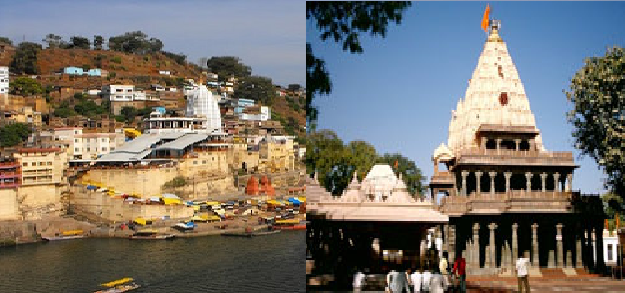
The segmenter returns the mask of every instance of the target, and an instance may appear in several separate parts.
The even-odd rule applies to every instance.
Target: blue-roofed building
[[[234,110],[235,114],[239,114],[243,112],[243,111],[246,107],[255,105],[255,101],[250,99],[238,99],[236,106]]]
[[[70,66],[71,67],[66,67],[63,69],[63,73],[65,74],[76,75],[81,75],[83,74],[83,70],[82,68]]]
[[[88,76],[101,76],[101,69],[99,68],[95,68],[93,69],[89,69],[87,73]]]

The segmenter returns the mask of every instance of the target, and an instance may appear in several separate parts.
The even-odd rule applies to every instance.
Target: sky
[[[23,40],[40,43],[47,34],[52,33],[62,36],[66,42],[72,36],[77,35],[87,37],[93,42],[93,35],[102,35],[105,39],[131,31],[139,30],[151,37],[159,38],[164,44],[163,50],[188,55],[187,60],[196,63],[200,57],[223,56],[239,56],[245,64],[252,66],[252,74],[270,77],[277,84],[285,86],[292,83],[305,84],[305,34],[305,1],[269,0],[264,1],[242,0],[193,1],[189,0],[167,1],[162,0],[138,1],[128,0],[86,1],[50,0],[31,1],[0,0],[0,36],[8,37],[16,44]]]
[[[389,25],[386,38],[361,35],[363,54],[352,54],[343,51],[341,46],[332,42],[321,42],[313,22],[307,21],[306,35],[315,55],[325,60],[333,86],[331,95],[317,96],[314,102],[320,111],[317,129],[333,129],[344,142],[363,140],[372,144],[380,154],[397,152],[413,160],[428,178],[433,174],[432,154],[436,147],[447,140],[451,112],[464,94],[486,40],[486,33],[479,28],[487,2],[416,2],[405,12],[401,25]],[[573,189],[586,193],[603,193],[605,176],[593,159],[583,155],[573,147],[572,126],[566,120],[566,112],[573,108],[563,92],[569,89],[571,77],[583,66],[585,57],[604,56],[608,47],[625,45],[625,2],[491,2],[491,19],[501,19],[500,34],[507,46],[522,81],[546,149],[552,151],[572,151],[578,168],[573,176]]]

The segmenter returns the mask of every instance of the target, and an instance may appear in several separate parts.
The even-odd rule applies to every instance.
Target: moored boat
[[[149,229],[147,230],[142,230],[138,231],[133,235],[129,236],[130,239],[145,240],[161,240],[172,239],[176,236],[172,234],[159,234],[157,230]]]
[[[100,290],[93,292],[96,293],[118,293],[130,291],[138,288],[141,286],[132,281],[135,279],[131,278],[124,278],[122,279],[117,280],[110,282],[101,284],[101,286],[106,287],[108,287],[108,289]]]
[[[70,231],[66,231],[59,235],[58,233],[53,236],[49,236],[43,237],[41,238],[45,241],[53,241],[62,240],[77,239],[84,238],[83,231],[81,230],[74,230]]]

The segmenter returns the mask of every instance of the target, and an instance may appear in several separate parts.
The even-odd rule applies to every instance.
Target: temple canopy
[[[481,54],[477,65],[469,82],[464,99],[460,99],[457,104],[457,108],[453,111],[449,127],[448,148],[455,153],[460,149],[475,148],[479,145],[475,135],[481,124],[489,124],[505,126],[520,126],[536,128],[535,118],[532,112],[522,83],[516,68],[508,51],[506,44],[499,35],[499,23],[495,26],[491,26],[490,33]],[[536,141],[538,149],[543,150],[541,135],[537,134]]]

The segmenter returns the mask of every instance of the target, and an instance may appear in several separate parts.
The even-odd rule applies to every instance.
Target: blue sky
[[[314,101],[320,111],[318,129],[333,129],[345,141],[364,140],[373,144],[379,153],[398,152],[412,159],[429,178],[433,171],[431,157],[434,149],[442,142],[447,142],[449,120],[458,100],[464,96],[470,78],[477,64],[486,36],[479,26],[487,2],[415,2],[405,13],[401,25],[390,25],[386,38],[362,36],[363,54],[351,54],[342,51],[342,46],[329,42],[321,42],[313,23],[307,22],[307,41],[311,43],[315,54],[325,60],[333,83],[333,92],[328,96],[320,96]],[[584,65],[584,58],[604,55],[609,46],[625,46],[625,2],[491,2],[491,18],[502,20],[500,34],[505,42],[519,73],[546,148],[553,151],[573,151],[578,165],[573,181],[573,188],[584,193],[602,193],[604,175],[590,157],[579,158],[579,152],[573,148],[572,126],[567,123],[565,115],[572,107],[563,92],[568,89],[572,75]]]
[[[288,0],[246,1],[239,0],[217,1],[131,1],[69,1],[65,0],[45,1],[26,1],[0,0],[0,36],[8,37],[16,43],[24,38],[28,41],[40,42],[50,32],[64,37],[67,42],[70,36],[77,35],[88,37],[93,41],[93,35],[100,34],[107,39],[111,36],[119,35],[125,32],[140,30],[152,37],[157,37],[164,42],[164,50],[176,53],[183,52],[188,56],[187,60],[195,62],[201,57],[232,55],[241,57],[245,63],[251,66],[254,74],[271,77],[276,84],[286,85],[290,83],[305,84],[305,34],[305,2]]]

